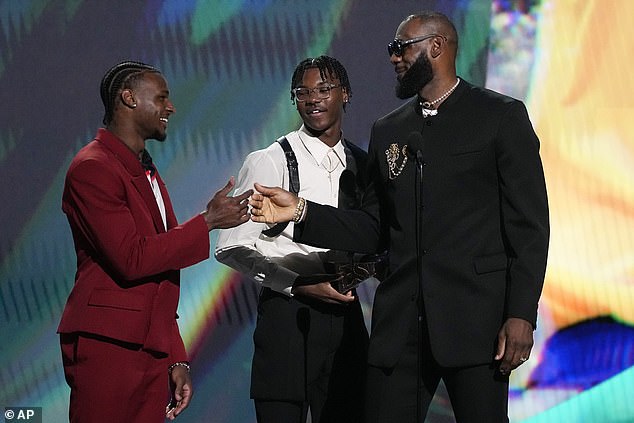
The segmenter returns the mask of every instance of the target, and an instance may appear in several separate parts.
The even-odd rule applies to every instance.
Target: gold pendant
[[[403,170],[408,158],[407,157],[407,145],[404,145],[400,150],[397,143],[392,143],[389,147],[385,152],[388,165],[388,176],[390,180],[392,180],[399,176]],[[399,159],[401,154],[403,156],[401,164],[397,167],[397,163]]]

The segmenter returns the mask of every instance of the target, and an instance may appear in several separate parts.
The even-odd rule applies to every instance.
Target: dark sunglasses
[[[411,44],[417,43],[434,37],[441,37],[446,40],[445,36],[438,34],[430,34],[418,37],[406,40],[395,39],[387,45],[389,56],[395,55],[398,57],[402,56],[404,48]]]

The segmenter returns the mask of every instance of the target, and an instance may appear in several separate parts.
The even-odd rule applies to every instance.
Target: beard
[[[401,78],[397,78],[397,83],[395,89],[396,96],[400,99],[406,99],[414,96],[428,83],[433,79],[433,69],[427,55],[422,52],[416,60],[407,71],[403,74]]]

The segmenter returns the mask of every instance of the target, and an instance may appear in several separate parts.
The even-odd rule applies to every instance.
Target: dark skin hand
[[[190,374],[186,367],[182,366],[175,366],[170,375],[169,382],[171,394],[171,399],[166,408],[166,418],[169,420],[174,420],[189,404],[193,395],[192,383]]]
[[[235,185],[235,181],[232,176],[227,184],[220,190],[219,190],[209,202],[205,211],[201,213],[204,217],[208,230],[217,229],[225,229],[237,226],[249,220],[248,205],[248,199],[252,194],[254,190],[249,190],[238,196],[232,197],[228,195]]]
[[[528,360],[533,344],[533,327],[528,321],[518,318],[508,318],[503,325],[498,334],[498,345],[497,352],[494,359],[500,361],[499,366],[500,373],[503,375],[509,375],[511,371],[515,369]]]
[[[326,281],[314,284],[293,287],[292,292],[295,295],[308,296],[332,304],[343,304],[353,302],[355,298],[350,291],[344,294],[340,293],[332,287],[330,281]]]

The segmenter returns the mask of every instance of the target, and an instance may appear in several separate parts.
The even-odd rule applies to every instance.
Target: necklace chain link
[[[460,82],[460,78],[457,78],[457,80],[455,84],[446,92],[438,98],[437,99],[430,102],[428,101],[420,101],[420,105],[421,105],[423,109],[432,110],[435,104],[436,104],[447,98],[457,87]]]

